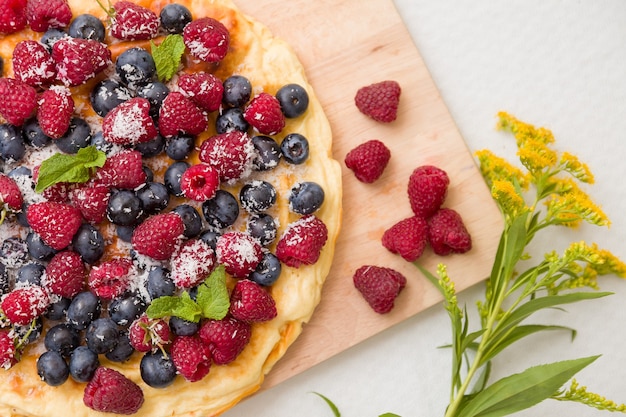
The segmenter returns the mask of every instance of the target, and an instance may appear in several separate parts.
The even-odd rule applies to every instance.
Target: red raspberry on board
[[[285,117],[281,109],[280,103],[277,98],[267,93],[261,93],[253,98],[251,102],[246,107],[243,115],[246,121],[261,134],[266,135],[274,135],[282,131],[285,125]]]
[[[389,123],[395,120],[397,116],[397,112],[401,90],[399,84],[395,81],[388,80],[362,87],[357,92],[355,98],[355,103],[358,109],[364,114],[379,122],[385,123]]]
[[[62,28],[67,26],[72,18],[72,12],[67,0],[27,0],[25,12],[28,23],[33,31],[38,32],[45,32],[51,28]]]
[[[0,208],[4,205],[8,206],[8,208],[14,211],[18,211],[22,209],[23,197],[19,188],[16,182],[10,177],[5,174],[0,173]]]
[[[218,20],[209,17],[205,17],[194,20],[185,26],[183,33],[184,42],[192,56],[206,62],[219,62],[225,57],[228,51],[230,42],[230,35],[228,29]]]
[[[406,285],[406,278],[400,273],[390,268],[369,265],[365,265],[357,269],[353,276],[353,281],[355,288],[359,291],[370,306],[374,311],[380,314],[384,314],[390,312],[394,306],[395,299]]]
[[[231,183],[248,176],[252,172],[252,168],[255,155],[255,149],[251,139],[245,132],[233,131],[212,136],[205,140],[201,145],[199,155],[200,160],[212,166],[218,171],[221,181]]]
[[[182,174],[180,182],[181,190],[186,197],[196,201],[205,201],[211,199],[215,194],[219,187],[219,175],[216,169],[212,166],[205,163],[200,163],[190,167]]]
[[[0,368],[7,370],[18,362],[17,357],[16,357],[18,353],[15,347],[15,342],[13,338],[13,333],[12,329],[2,328],[0,331]]]
[[[94,410],[107,413],[128,415],[136,413],[140,408],[144,401],[144,395],[142,389],[135,383],[116,370],[100,366],[96,370],[92,379],[85,387],[83,401],[86,406]]]
[[[133,150],[125,150],[108,157],[105,163],[96,173],[96,178],[97,182],[108,187],[124,189],[134,189],[146,182],[146,174],[143,169],[142,155],[139,151]]]
[[[412,262],[419,258],[423,253],[428,241],[428,225],[427,221],[420,217],[414,216],[402,220],[398,222],[384,232],[382,239],[382,245],[391,252],[399,255],[407,261]]]
[[[171,137],[180,134],[198,135],[204,131],[207,127],[207,117],[195,103],[178,91],[172,91],[166,97],[163,102],[159,111],[159,130],[164,137]]]
[[[110,31],[112,36],[118,39],[125,40],[147,40],[155,37],[160,25],[159,17],[151,10],[136,4],[129,1],[118,1],[113,5],[111,15]]]
[[[344,161],[347,167],[352,170],[359,181],[366,183],[373,183],[381,176],[387,165],[391,156],[390,150],[386,147],[384,143],[375,139],[362,143],[347,153]]]
[[[205,344],[196,336],[180,336],[174,339],[171,348],[171,353],[172,359],[177,370],[185,379],[191,382],[196,382],[200,380],[209,373],[211,364],[211,355],[209,346]]]
[[[453,253],[464,253],[470,250],[472,246],[471,236],[467,230],[459,213],[452,209],[448,208],[442,208],[435,213],[428,221],[429,226],[428,239],[433,251],[438,255],[447,255]]]
[[[129,340],[132,347],[139,352],[146,352],[157,349],[164,346],[166,344],[170,343],[170,331],[168,323],[162,319],[151,319],[144,315],[131,323],[129,327]]]
[[[224,88],[221,80],[212,74],[204,72],[197,73],[185,73],[181,74],[178,80],[178,86],[181,92],[195,103],[200,108],[208,112],[218,111],[222,103],[222,99]]]
[[[0,78],[0,114],[7,122],[16,126],[21,126],[26,119],[30,118],[36,110],[37,102],[37,92],[33,87],[19,80],[11,78]]]
[[[133,264],[131,260],[127,258],[115,258],[103,262],[98,265],[91,268],[88,278],[88,284],[92,292],[104,300],[110,300],[122,294],[129,289],[130,282],[136,272]]]
[[[136,252],[142,255],[148,256],[156,260],[169,260],[176,249],[183,235],[184,229],[184,224],[182,219],[178,214],[171,212],[154,215],[147,219],[135,228],[132,236],[131,243]]]
[[[54,43],[52,50],[52,57],[55,62],[58,79],[67,86],[77,86],[94,77],[108,67],[111,63],[111,51],[104,44],[92,39],[84,39],[68,37],[64,37]]]
[[[216,256],[214,251],[207,243],[200,239],[190,239],[181,246],[174,254],[171,260],[171,278],[175,285],[180,288],[191,288],[203,282],[210,274],[216,265]]]
[[[110,196],[110,187],[94,181],[91,181],[74,188],[69,192],[69,199],[73,205],[79,209],[84,219],[88,222],[93,224],[97,224],[103,221],[106,215],[107,207]]]
[[[26,5],[26,0],[4,0],[0,2],[0,33],[5,34],[15,33],[23,29],[27,24],[25,11]]]
[[[35,285],[16,288],[7,294],[2,300],[0,307],[11,323],[17,325],[25,325],[30,324],[30,322],[44,313],[50,304],[50,298],[47,292],[41,286]]]
[[[54,86],[40,94],[39,101],[38,100],[37,119],[43,132],[48,136],[54,139],[62,137],[69,129],[74,110],[74,101],[68,88],[63,86]]]
[[[450,182],[447,173],[443,170],[437,167],[429,165],[425,165],[417,168],[413,171],[409,179],[408,186],[408,192],[409,200],[412,210],[416,216],[427,218],[434,214],[442,205],[447,195],[447,190]]]
[[[231,297],[230,314],[236,319],[247,322],[262,322],[271,320],[277,316],[277,312],[275,302],[271,295],[265,288],[253,281],[244,279],[237,282],[232,292]]]
[[[135,97],[123,102],[111,110],[104,118],[102,124],[102,131],[104,138],[107,142],[123,145],[134,145],[152,140],[159,134],[150,115],[150,103],[147,99],[139,97]]]
[[[73,237],[80,227],[82,223],[82,217],[80,211],[75,207],[68,204],[46,201],[32,204],[28,207],[26,215],[28,223],[33,231],[39,234],[43,241],[49,246],[56,250],[60,250],[66,248],[71,242]]]
[[[17,43],[13,51],[12,60],[13,71],[16,79],[33,86],[38,86],[50,83],[54,80],[56,73],[55,63],[50,54],[41,43],[34,40],[24,40]]]
[[[281,262],[288,266],[297,268],[303,265],[310,265],[316,263],[319,258],[322,249],[325,244],[328,237],[328,231],[326,226],[322,220],[313,215],[306,215],[287,226],[276,246],[276,255]]]
[[[262,247],[257,240],[247,233],[235,231],[225,233],[218,238],[216,245],[217,262],[224,266],[227,273],[237,278],[244,278],[253,272],[263,257]]]
[[[87,273],[86,268],[80,255],[72,250],[65,250],[54,255],[46,267],[45,271],[46,273],[44,283],[44,287],[53,294],[70,299],[83,290]]]
[[[200,338],[205,344],[209,346],[214,362],[218,365],[223,365],[231,362],[236,359],[250,341],[251,333],[251,327],[250,323],[235,319],[236,318],[228,316],[221,320],[207,320],[201,327],[198,334]]]

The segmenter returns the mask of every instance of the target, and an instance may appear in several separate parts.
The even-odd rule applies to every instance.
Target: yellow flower
[[[610,222],[608,218],[601,208],[592,201],[588,194],[581,190],[575,182],[566,180],[562,180],[557,183],[557,188],[555,192],[546,202],[548,210],[548,215],[558,223],[568,226],[576,226],[583,220],[591,224],[602,226],[609,226]]]
[[[480,169],[483,176],[489,185],[498,180],[504,180],[511,181],[511,179],[515,179],[523,189],[528,189],[529,181],[527,175],[520,169],[514,166],[506,160],[494,154],[488,150],[479,150],[475,154],[480,163]]]
[[[525,210],[527,209],[523,197],[518,192],[514,185],[510,181],[502,180],[497,180],[493,182],[491,190],[492,197],[496,200],[504,213],[511,217],[515,217],[521,214]]]
[[[580,181],[585,183],[594,184],[594,177],[592,173],[586,164],[582,163],[577,157],[565,151],[561,156],[560,165],[562,165],[564,170],[568,172]]]
[[[535,139],[533,136],[525,140],[523,144],[519,146],[518,155],[523,165],[532,173],[537,173],[546,168],[554,167],[557,163],[557,153],[548,147],[546,143]]]
[[[626,277],[626,264],[609,251],[604,249],[599,249],[594,243],[593,248],[596,254],[599,259],[599,262],[593,264],[593,268],[596,270],[599,275],[604,275],[615,274],[615,275],[623,278]]]
[[[520,121],[513,116],[505,112],[499,112],[498,115],[499,120],[498,124],[498,128],[513,133],[517,141],[518,147],[523,146],[526,141],[530,139],[544,143],[544,144],[553,143],[554,139],[553,133],[549,130],[544,128],[537,128],[527,123]]]

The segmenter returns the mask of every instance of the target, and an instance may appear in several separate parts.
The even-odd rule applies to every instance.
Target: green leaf
[[[385,413],[379,416],[380,417],[400,417],[399,415],[392,413]]]
[[[177,34],[168,35],[158,46],[151,40],[151,53],[156,65],[157,73],[159,79],[164,82],[169,81],[178,70],[182,56],[185,50],[185,46],[182,35]]]
[[[190,298],[188,292],[183,292],[180,297],[174,296],[165,296],[154,299],[146,311],[147,316],[154,319],[175,316],[191,322],[199,322],[202,316],[202,312],[199,305]]]
[[[341,415],[337,407],[330,399],[323,395],[319,393],[315,392],[312,393],[316,395],[323,399],[328,405],[331,409],[335,417],[341,417]]]
[[[89,146],[84,148],[79,149],[76,154],[68,154],[58,153],[43,161],[40,167],[35,191],[40,192],[53,185],[60,182],[83,183],[88,181],[96,168],[102,167],[106,161],[106,154],[93,146]]]
[[[509,376],[498,381],[486,388],[465,404],[458,417],[502,417],[531,407],[550,397],[578,372],[596,360],[600,356],[593,356],[573,360],[569,360],[531,367],[520,373]]]
[[[179,297],[171,296],[163,296],[157,298],[153,300],[146,310],[146,314],[151,318],[156,319],[170,316],[175,307],[179,302]]]
[[[221,265],[214,270],[203,284],[198,288],[197,302],[202,312],[202,316],[206,318],[220,320],[224,318],[229,311],[230,303],[229,294],[226,285],[226,275],[224,267]]]

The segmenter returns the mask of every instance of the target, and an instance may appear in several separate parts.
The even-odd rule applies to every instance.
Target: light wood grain
[[[385,229],[411,214],[406,192],[408,177],[417,166],[425,164],[437,165],[449,173],[451,185],[445,205],[460,212],[473,238],[474,247],[468,254],[439,257],[428,250],[419,262],[434,272],[438,263],[445,263],[460,291],[484,279],[490,271],[502,227],[502,218],[457,128],[405,26],[390,0],[298,1],[267,0],[262,2],[251,0],[240,0],[235,3],[246,13],[266,24],[274,34],[287,40],[300,58],[330,120],[334,138],[333,154],[343,165],[344,200],[343,223],[332,268],[323,291],[322,300],[311,321],[305,325],[303,333],[266,378],[263,388],[268,388],[292,376],[441,301],[438,291],[410,264],[382,247],[380,239]],[[375,314],[352,286],[352,273],[364,263],[392,267],[405,274],[409,281],[391,313],[384,315]],[[360,114],[354,105],[353,99],[358,87],[386,79],[397,80],[402,88],[398,119],[390,124],[380,124]],[[360,184],[342,162],[346,153],[357,145],[369,139],[379,139],[386,143],[392,153],[392,159],[382,178],[374,184]]]

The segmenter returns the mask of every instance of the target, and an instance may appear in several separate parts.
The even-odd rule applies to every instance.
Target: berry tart
[[[242,13],[228,0],[123,0],[113,3],[79,0],[0,0],[0,368],[0,415],[15,417],[53,417],[61,412],[76,417],[116,415],[205,417],[218,415],[259,389],[266,375],[300,333],[320,300],[321,288],[328,274],[341,221],[341,172],[331,153],[332,138],[328,120],[293,50],[261,24]]]

